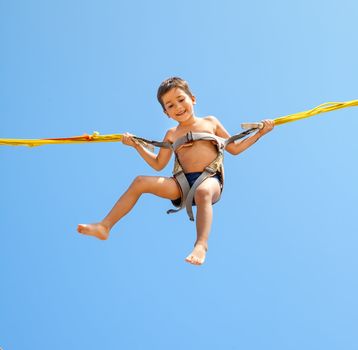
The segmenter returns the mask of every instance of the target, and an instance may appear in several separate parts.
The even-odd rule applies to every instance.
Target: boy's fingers
[[[264,127],[268,127],[273,128],[274,124],[273,120],[269,119],[264,120],[262,121],[264,125]]]
[[[134,135],[127,132],[125,133],[124,133],[121,140],[123,144],[128,146],[132,146],[134,147],[137,143],[136,139],[132,138],[134,137]]]
[[[127,133],[129,132],[127,132],[123,134],[122,139],[122,143],[127,144],[131,142],[132,140],[133,142],[132,137],[134,135]]]
[[[274,125],[274,121],[270,119],[266,119],[261,121],[263,124],[263,128],[261,129],[263,132],[263,134],[265,134],[273,129]]]

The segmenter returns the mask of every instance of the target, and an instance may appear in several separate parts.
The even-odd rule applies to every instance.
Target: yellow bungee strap
[[[117,134],[101,135],[97,132],[95,132],[91,135],[87,135],[64,138],[33,139],[0,139],[0,145],[15,146],[25,146],[32,147],[50,144],[65,144],[97,142],[117,142],[122,140],[122,134]],[[328,102],[320,105],[310,110],[288,115],[274,119],[275,125],[279,125],[310,117],[318,114],[349,107],[358,106],[358,100],[350,100],[352,101],[340,102]],[[145,145],[148,140],[137,138],[137,140]],[[160,141],[155,143],[160,146]]]
[[[295,121],[301,119],[308,118],[315,115],[322,113],[330,112],[331,111],[349,107],[358,106],[358,100],[350,100],[352,101],[340,102],[330,102],[324,103],[310,110],[305,111],[285,116],[274,119],[275,126],[276,125],[280,125],[286,123]]]
[[[100,142],[110,142],[121,141],[122,137],[122,134],[101,135],[97,132],[95,132],[91,135],[86,134],[81,136],[77,136],[65,138],[38,139],[0,139],[0,145],[17,146],[25,146],[32,147],[50,144],[62,144],[77,143]]]

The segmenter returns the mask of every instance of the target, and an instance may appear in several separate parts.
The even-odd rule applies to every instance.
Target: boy
[[[197,238],[193,250],[185,260],[193,265],[200,265],[204,263],[208,246],[208,239],[212,221],[212,205],[219,200],[223,186],[222,153],[224,148],[233,155],[239,154],[252,145],[262,136],[273,129],[274,124],[272,120],[264,120],[262,129],[251,136],[236,143],[224,144],[223,140],[228,139],[230,135],[216,118],[212,116],[200,118],[195,116],[194,109],[196,98],[191,92],[187,82],[180,78],[175,77],[165,80],[159,87],[157,96],[165,114],[179,124],[168,130],[163,140],[170,148],[160,148],[159,153],[155,154],[147,149],[130,134],[126,133],[122,140],[123,144],[134,147],[145,161],[153,168],[158,171],[162,170],[168,163],[174,151],[176,157],[175,176],[170,178],[158,176],[140,176],[136,177],[126,192],[122,195],[109,213],[101,222],[87,225],[82,224],[78,225],[78,232],[104,240],[108,238],[111,228],[125,215],[133,208],[140,196],[144,193],[150,193],[160,197],[172,200],[174,205],[183,207],[186,200],[187,212],[192,218],[191,205],[195,204],[197,208],[196,219]]]

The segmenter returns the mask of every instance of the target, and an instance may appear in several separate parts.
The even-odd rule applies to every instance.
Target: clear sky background
[[[77,223],[99,221],[136,176],[155,174],[133,150],[118,143],[44,146],[38,148],[0,147],[1,182],[0,227],[0,346],[5,350],[151,349],[350,350],[358,349],[358,305],[357,142],[358,108],[350,108],[279,126],[242,155],[226,157],[226,181],[222,200],[216,205],[209,251],[205,265],[198,267],[183,262],[195,239],[195,225],[188,220],[185,213],[169,216],[164,212],[171,206],[169,201],[143,196],[134,210],[115,227],[109,240],[105,242],[76,234]],[[104,134],[129,132],[152,139],[161,139],[168,128],[174,125],[162,112],[156,100],[156,91],[161,81],[176,74],[188,80],[197,98],[196,112],[198,116],[215,115],[232,134],[240,131],[240,122],[273,118],[309,109],[324,102],[358,99],[357,32],[358,3],[354,0],[190,1],[77,1],[13,0],[0,2],[0,137],[17,138],[65,137],[98,131]],[[172,163],[160,174],[171,176]]]

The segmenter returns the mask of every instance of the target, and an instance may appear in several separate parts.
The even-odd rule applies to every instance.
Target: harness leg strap
[[[195,192],[198,187],[202,182],[217,172],[209,168],[206,168],[204,172],[199,176],[192,186],[188,194],[185,202],[186,210],[190,220],[194,222],[193,210],[192,208]]]
[[[182,196],[181,201],[180,207],[177,209],[171,209],[167,211],[167,214],[175,213],[183,209],[185,205],[187,196],[190,190],[190,187],[187,179],[183,171],[180,171],[180,172],[174,175],[174,176],[180,187]]]

